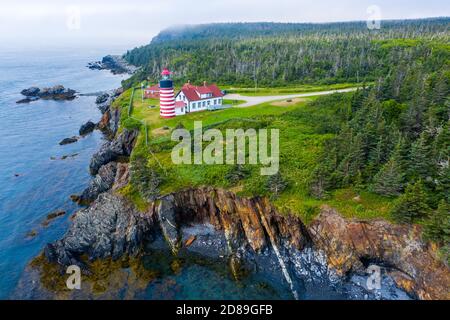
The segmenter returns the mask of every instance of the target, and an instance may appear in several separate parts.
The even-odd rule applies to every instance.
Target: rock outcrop
[[[96,102],[98,108],[102,113],[103,114],[109,111],[111,105],[114,100],[114,97],[108,93],[103,93],[103,94],[97,97]]]
[[[105,133],[108,133],[109,129],[109,123],[111,118],[111,114],[109,110],[105,112],[104,112],[101,119],[100,120],[97,124],[96,127],[101,131]]]
[[[21,94],[28,97],[33,97],[38,96],[40,92],[40,88],[36,87],[32,87],[25,89],[21,91]]]
[[[267,199],[258,197],[252,198],[241,198],[228,191],[206,187],[197,189],[190,189],[167,195],[155,202],[144,212],[140,212],[127,200],[111,191],[100,194],[90,207],[77,212],[72,226],[64,238],[46,247],[45,254],[48,260],[65,266],[74,263],[83,264],[79,257],[85,257],[90,261],[100,258],[118,259],[122,255],[136,255],[142,248],[153,245],[163,238],[174,254],[187,251],[215,258],[228,256],[229,266],[237,278],[242,270],[257,270],[289,286],[294,297],[300,299],[306,282],[311,281],[315,286],[322,281],[341,284],[357,299],[376,298],[361,286],[347,281],[352,274],[365,275],[368,264],[377,264],[389,271],[383,277],[390,279],[388,283],[402,288],[412,296],[422,299],[448,299],[449,269],[435,257],[434,251],[421,241],[419,229],[394,225],[382,220],[368,221],[346,220],[330,208],[325,208],[308,228],[296,216],[279,214]],[[123,185],[128,180],[128,165],[118,163],[114,183]],[[396,298],[388,294],[377,298]]]
[[[383,220],[363,221],[343,219],[333,208],[325,207],[309,228],[315,247],[326,254],[328,267],[343,276],[353,272],[363,272],[369,263],[373,263],[387,267],[397,285],[413,296],[423,299],[450,299],[450,269],[437,258],[436,251],[432,246],[426,244],[421,238],[421,232],[418,226],[395,225]]]
[[[107,193],[102,193],[90,207],[79,211],[73,220],[73,223],[64,238],[46,246],[44,250],[45,257],[51,262],[64,266],[73,264],[84,265],[84,263],[81,259],[82,254],[87,256],[90,261],[103,258],[111,257],[116,259],[126,254],[133,255],[137,253],[140,249],[144,238],[148,232],[147,227],[152,225],[152,222],[147,222],[147,217],[138,212],[128,201],[121,197]]]
[[[175,252],[184,240],[180,231],[183,225],[198,223],[202,224],[207,223],[212,225],[216,230],[222,230],[227,240],[227,244],[231,250],[238,250],[247,246],[257,253],[262,252],[273,244],[277,246],[291,247],[301,251],[311,242],[305,227],[299,218],[292,215],[282,215],[277,212],[267,199],[258,197],[252,198],[245,198],[237,197],[234,193],[220,189],[208,188],[191,189],[172,194],[161,199],[159,206],[155,212],[159,218],[162,229],[167,235],[171,233],[170,242],[176,244],[172,247]],[[176,226],[177,234],[168,231],[174,229],[172,225]]]
[[[108,126],[112,136],[115,136],[118,131],[120,122],[120,109],[118,108],[114,109],[110,109],[109,111],[110,115],[109,124]]]
[[[101,61],[97,61],[88,63],[87,67],[93,70],[110,70],[114,74],[122,74],[126,73],[133,74],[137,69],[136,67],[131,65],[120,56],[116,55],[108,55],[103,57]]]
[[[81,126],[79,130],[79,134],[80,136],[84,136],[90,133],[95,129],[96,125],[91,121],[89,121],[87,122]]]
[[[21,93],[23,95],[27,98],[17,101],[17,103],[23,103],[28,102],[35,101],[39,99],[56,100],[72,100],[76,98],[76,91],[69,88],[65,88],[64,86],[60,85],[56,85],[56,86],[44,88],[41,89],[36,87],[32,87],[22,90]]]
[[[116,219],[122,210],[129,229],[149,230],[160,229],[174,252],[177,252],[188,239],[184,229],[196,225],[208,225],[221,232],[226,242],[222,249],[229,250],[234,253],[244,249],[248,249],[260,254],[273,245],[300,250],[311,244],[311,240],[305,227],[298,217],[279,215],[265,198],[254,198],[250,199],[237,197],[231,192],[211,188],[191,189],[163,197],[158,204],[154,203],[146,213],[140,213],[126,200],[122,197],[111,193],[102,193],[90,207],[77,213],[74,221],[82,220],[73,225],[64,239],[51,246],[47,251],[53,252],[51,261],[65,262],[74,261],[63,257],[68,256],[75,257],[86,253],[91,260],[100,257],[117,257],[110,249],[117,246],[111,238],[106,231],[115,230],[115,235],[126,228],[106,228],[99,226],[102,215],[108,221]],[[130,243],[126,245],[127,251],[136,252],[141,246],[136,237],[130,237],[126,233],[125,239],[135,239]],[[122,174],[114,176],[116,181],[120,181],[127,171],[123,165]],[[73,243],[77,237],[84,243],[78,246]],[[114,165],[110,164],[101,168],[99,172]],[[103,242],[108,242],[112,246],[105,246]],[[113,225],[112,221],[105,223],[109,226]],[[92,215],[92,219],[87,219],[88,215]],[[124,245],[121,239],[120,248]],[[109,173],[108,180],[113,175]],[[107,171],[112,174],[112,169]],[[55,247],[60,247],[55,252]]]
[[[97,97],[95,102],[97,103],[95,104],[101,104],[105,102],[110,98],[110,94],[106,92],[103,93],[98,96]]]
[[[72,136],[74,137],[66,138],[65,138],[59,142],[59,145],[64,145],[71,144],[77,142],[79,138],[76,136]]]
[[[38,97],[27,97],[23,99],[21,99],[15,102],[18,104],[30,103],[31,102],[36,101],[40,98]]]
[[[129,183],[130,175],[129,168],[129,164],[127,163],[117,163],[116,175],[114,181],[112,188],[113,192],[120,189],[124,187]]]
[[[94,154],[91,160],[90,167],[90,171],[93,175],[97,174],[100,167],[112,161],[116,161],[121,156],[127,157],[130,155],[136,141],[139,132],[136,130],[127,130],[125,129],[118,137],[111,141],[108,141],[103,144],[99,151]]]
[[[99,169],[98,173],[81,195],[76,199],[78,203],[83,204],[88,204],[95,200],[100,194],[107,191],[111,189],[116,178],[116,174],[118,165],[116,162],[110,162]]]

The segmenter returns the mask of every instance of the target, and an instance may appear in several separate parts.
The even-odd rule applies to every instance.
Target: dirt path
[[[243,100],[247,102],[236,106],[237,107],[248,107],[271,101],[276,101],[296,98],[316,96],[322,95],[326,95],[336,93],[342,93],[356,91],[358,88],[347,88],[345,89],[341,89],[325,91],[305,93],[301,94],[282,95],[268,96],[245,96],[238,94],[229,94],[225,95],[224,99],[233,100]]]

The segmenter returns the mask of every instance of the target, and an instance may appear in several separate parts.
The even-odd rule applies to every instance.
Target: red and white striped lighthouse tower
[[[175,100],[174,93],[173,82],[170,78],[171,72],[166,68],[161,72],[162,78],[160,84],[160,116],[164,118],[170,118],[175,117]]]

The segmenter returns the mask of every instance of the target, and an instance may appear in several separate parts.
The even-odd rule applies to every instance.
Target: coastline
[[[111,109],[111,105],[120,93],[117,89],[99,99],[98,107],[102,112],[102,117],[97,127],[102,128],[109,139],[92,157],[90,168],[93,178],[88,186],[76,200],[80,203],[88,205],[86,209],[79,210],[75,217],[75,227],[71,227],[65,237],[46,247],[43,254],[46,260],[62,267],[74,263],[84,263],[71,253],[89,255],[85,265],[86,272],[98,259],[111,259],[118,262],[125,257],[137,257],[145,241],[150,241],[157,247],[163,244],[169,245],[173,254],[178,254],[180,250],[193,251],[212,258],[219,258],[226,255],[231,243],[237,244],[227,262],[237,279],[246,272],[248,261],[252,261],[270,275],[269,268],[276,268],[279,282],[286,282],[295,299],[302,297],[297,293],[305,288],[300,279],[305,276],[346,288],[354,299],[389,299],[410,297],[424,299],[446,299],[445,282],[446,270],[435,261],[433,248],[427,247],[420,239],[420,230],[400,228],[383,221],[373,223],[345,220],[331,208],[323,208],[320,217],[313,222],[312,227],[307,227],[298,219],[290,217],[286,220],[263,199],[241,199],[226,191],[213,189],[184,190],[168,195],[162,195],[157,202],[152,203],[149,211],[141,212],[125,199],[113,193],[128,183],[130,174],[128,164],[117,161],[121,157],[129,157],[136,142],[138,132],[125,130],[118,135],[120,112]],[[387,269],[388,276],[382,280],[389,290],[371,295],[361,283],[366,282],[365,269],[370,263],[379,263]],[[118,238],[98,228],[108,212],[113,212],[111,224],[118,233]],[[94,239],[97,232],[105,236],[112,247],[94,241],[87,247],[80,246],[78,239]],[[96,298],[90,291],[71,294],[67,293],[57,298]],[[238,212],[245,207],[237,222],[226,216],[234,211],[227,211],[230,206]],[[186,221],[180,220],[180,211],[190,213]],[[210,237],[221,239],[218,243],[208,243]],[[405,239],[414,243],[414,248],[408,248]],[[116,225],[116,221],[123,214],[125,220]],[[143,290],[144,283],[140,283],[136,291]],[[30,279],[35,280],[40,275],[35,273]],[[97,216],[97,220],[88,220],[91,215]],[[290,226],[300,227],[291,233]],[[100,299],[115,293],[106,292]],[[426,265],[433,265],[437,269],[430,270]],[[356,233],[355,237],[348,238],[349,233]],[[189,211],[183,211],[185,206],[190,207]],[[434,270],[439,270],[436,276],[432,274]],[[56,298],[47,292],[49,298]],[[98,252],[90,250],[93,246]],[[420,259],[413,259],[418,254]],[[144,272],[143,281],[147,279]]]
[[[285,217],[277,212],[266,198],[240,198],[229,191],[211,188],[183,190],[159,197],[147,210],[141,211],[117,192],[129,183],[130,175],[128,163],[117,159],[130,156],[137,139],[138,131],[125,129],[117,136],[120,114],[110,108],[114,97],[100,103],[110,102],[100,121],[107,129],[109,140],[92,156],[90,168],[94,176],[89,185],[76,200],[87,207],[77,212],[67,233],[62,239],[46,246],[42,254],[31,263],[15,294],[14,298],[100,299],[121,298],[119,288],[125,288],[129,297],[140,298],[153,276],[142,264],[142,254],[148,250],[160,250],[165,247],[171,248],[165,255],[187,257],[199,255],[210,261],[218,260],[226,264],[236,281],[249,276],[257,265],[257,276],[272,279],[270,284],[284,286],[286,299],[301,299],[314,297],[313,283],[329,296],[344,299],[446,299],[445,285],[446,268],[435,261],[435,252],[420,240],[420,230],[396,226],[384,221],[361,221],[345,220],[333,208],[323,207],[320,215],[308,227],[292,213]],[[82,291],[72,292],[62,289],[65,284],[53,279],[55,273],[63,274],[64,267],[73,264],[81,266],[88,283]],[[366,286],[366,268],[375,263],[383,269],[381,281],[384,289],[371,292]],[[113,272],[98,275],[97,263],[106,264]],[[30,282],[35,284],[31,293],[24,297],[23,292]],[[98,292],[99,282],[115,281],[117,288],[103,284]],[[412,252],[406,244],[411,241],[415,243]],[[130,276],[138,282],[131,285]],[[122,272],[131,267],[131,274]],[[44,278],[43,283],[35,285]]]

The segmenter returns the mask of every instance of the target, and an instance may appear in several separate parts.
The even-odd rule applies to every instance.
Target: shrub
[[[426,195],[424,189],[423,184],[421,180],[420,180],[413,184],[409,184],[406,189],[405,193],[400,196],[397,200],[391,212],[393,217],[397,222],[404,223],[413,223],[417,219],[422,218],[426,216],[429,210],[429,208],[426,202]]]
[[[428,240],[433,241],[441,245],[448,246],[450,243],[450,206],[444,201],[446,200],[441,200],[437,209],[433,211],[430,215],[430,219],[425,223],[424,232],[424,237]]]
[[[125,119],[122,124],[123,127],[129,130],[138,129],[142,126],[142,123],[139,121],[133,118],[128,117],[128,118]]]
[[[276,198],[287,188],[288,184],[281,175],[279,171],[278,173],[269,177],[266,184],[266,190],[271,193],[271,198]]]
[[[249,176],[249,170],[244,167],[243,165],[239,164],[234,166],[233,166],[226,175],[225,179],[232,184],[236,184],[239,181],[244,179]]]
[[[162,183],[162,179],[158,173],[154,170],[146,165],[146,159],[140,156],[135,158],[131,165],[130,169],[131,173],[131,181],[132,185],[136,187],[140,194],[143,198],[149,201],[155,201],[159,193],[159,187]]]

